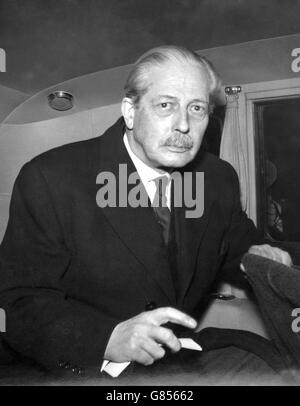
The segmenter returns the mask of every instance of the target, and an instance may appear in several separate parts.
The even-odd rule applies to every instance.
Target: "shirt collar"
[[[123,139],[125,146],[130,157],[133,162],[140,177],[142,182],[145,184],[156,179],[157,178],[165,175],[166,176],[170,179],[170,174],[167,172],[153,168],[144,163],[132,150],[129,144],[128,138],[126,133],[125,132]]]

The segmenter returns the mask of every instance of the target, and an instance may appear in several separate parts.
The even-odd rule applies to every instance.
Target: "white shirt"
[[[125,132],[123,139],[125,146],[132,161],[145,188],[148,195],[151,203],[153,203],[156,192],[157,187],[156,179],[162,176],[166,176],[167,180],[166,195],[166,203],[170,211],[171,209],[171,200],[170,196],[171,192],[171,176],[168,172],[151,167],[144,163],[140,158],[135,155],[130,146],[128,140],[127,134]]]
[[[145,164],[141,159],[136,156],[130,147],[128,140],[127,134],[125,132],[123,139],[125,146],[130,157],[133,163],[144,186],[149,197],[151,203],[153,203],[155,197],[157,186],[155,179],[165,175],[167,179],[166,194],[166,203],[170,211],[171,204],[170,203],[171,175],[167,172],[153,168]],[[106,371],[110,376],[116,377],[131,363],[129,362],[117,363],[104,360],[101,367],[101,371]]]

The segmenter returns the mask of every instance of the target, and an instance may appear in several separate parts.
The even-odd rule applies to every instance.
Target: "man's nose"
[[[188,113],[186,110],[182,110],[178,112],[177,120],[175,126],[176,126],[176,130],[180,131],[182,133],[188,133],[189,131],[189,118]]]

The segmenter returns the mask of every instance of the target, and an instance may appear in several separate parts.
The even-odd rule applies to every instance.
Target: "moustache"
[[[165,146],[169,146],[174,147],[191,149],[193,146],[193,141],[189,135],[185,134],[182,134],[177,133],[173,134],[169,137],[167,139],[163,145]]]

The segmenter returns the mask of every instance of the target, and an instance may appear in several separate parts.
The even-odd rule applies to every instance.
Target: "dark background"
[[[113,67],[131,63],[145,51],[154,46],[173,43],[196,50],[299,33],[300,29],[300,0],[294,0],[0,0],[0,47],[5,49],[7,56],[7,73],[0,76],[0,84],[31,94],[57,83],[85,74]]]
[[[259,206],[258,211],[260,215],[259,228],[270,234],[273,239],[285,241],[295,241],[300,242],[300,97],[292,97],[278,99],[273,101],[271,100],[257,104],[256,108],[257,128],[256,138],[258,150],[257,157],[257,174]],[[284,230],[280,232],[274,227],[268,226],[267,216],[268,208],[267,197],[268,193],[280,207],[281,213],[278,213]],[[268,159],[275,167],[277,172],[277,176],[273,176],[272,184],[267,185],[268,171],[266,162]]]

